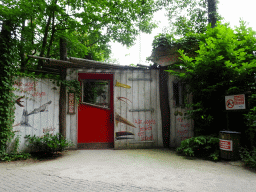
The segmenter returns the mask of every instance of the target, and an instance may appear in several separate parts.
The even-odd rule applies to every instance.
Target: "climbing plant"
[[[12,38],[11,28],[12,30],[13,26],[10,20],[4,22],[2,26],[2,30],[0,34],[0,53],[1,51],[0,60],[0,69],[1,73],[0,78],[0,152],[6,152],[7,142],[13,138],[14,134],[12,131],[12,127],[15,107],[14,104],[14,95],[12,91],[13,78],[12,78],[17,70],[13,64],[13,60],[15,62],[17,58],[14,54],[14,41]]]

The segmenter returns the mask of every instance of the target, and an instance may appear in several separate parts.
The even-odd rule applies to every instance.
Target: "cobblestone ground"
[[[114,191],[141,192],[155,192],[162,191],[181,192],[179,191],[192,192],[252,192],[256,192],[256,176],[255,172],[245,169],[239,161],[235,162],[214,162],[197,159],[188,159],[178,155],[173,151],[166,149],[147,149],[143,150],[83,150],[67,151],[61,156],[54,159],[21,161],[6,163],[0,163],[0,192],[6,191],[10,192],[21,191],[36,191],[51,191],[58,192],[63,191],[110,192]]]
[[[104,192],[118,192],[122,191],[137,192],[157,192],[161,191],[172,192],[178,192],[177,190],[173,190],[165,188],[162,189],[150,187],[141,187],[129,184],[123,185],[125,184],[110,184],[105,182],[82,180],[84,179],[73,179],[66,177],[61,177],[43,173],[16,169],[10,170],[1,170],[0,181],[0,192],[9,191],[13,192],[20,191],[24,191],[28,192],[33,191],[41,192],[50,191],[58,192],[69,191],[75,192],[77,191]]]

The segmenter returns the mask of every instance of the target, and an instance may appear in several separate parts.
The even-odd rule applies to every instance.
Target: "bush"
[[[19,140],[19,136],[17,136],[14,141],[14,143],[10,152],[8,153],[1,151],[0,152],[0,161],[12,161],[21,160],[25,160],[29,158],[30,158],[31,155],[29,153],[25,153],[21,152],[21,153],[18,152]]]
[[[211,136],[199,136],[197,137],[193,137],[185,140],[181,142],[181,145],[175,150],[179,153],[181,153],[187,156],[193,156],[210,159],[215,161],[219,160],[219,138]]]
[[[241,147],[240,150],[240,156],[242,160],[245,164],[247,167],[256,169],[256,149],[254,146],[252,150],[252,151],[249,152],[249,150],[245,148]]]
[[[39,154],[43,154],[46,156],[52,156],[54,153],[61,152],[67,148],[68,147],[73,145],[72,143],[67,141],[64,137],[59,134],[53,135],[47,133],[41,137],[37,136],[33,135],[35,136],[26,135],[25,138],[28,143],[29,141],[28,147],[31,147],[31,151]]]
[[[28,153],[13,153],[7,154],[9,153],[0,152],[0,160],[3,161],[12,161],[21,160],[25,160],[31,157],[32,156]]]

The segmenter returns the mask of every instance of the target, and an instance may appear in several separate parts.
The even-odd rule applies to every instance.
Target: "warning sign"
[[[225,96],[225,100],[226,110],[230,110],[245,109],[245,95],[243,94],[239,95],[237,95]]]
[[[232,140],[222,140],[220,139],[219,141],[220,149],[228,151],[232,151]]]

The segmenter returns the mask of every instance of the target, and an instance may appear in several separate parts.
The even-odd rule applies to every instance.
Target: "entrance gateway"
[[[78,149],[106,149],[110,148],[119,149],[148,148],[163,147],[161,117],[159,99],[159,71],[155,69],[148,69],[132,67],[114,66],[117,68],[109,68],[110,64],[102,67],[109,67],[102,69],[94,69],[90,68],[78,69],[73,68],[67,69],[67,80],[79,80],[82,89],[81,104],[75,109],[75,113],[71,114],[67,113],[67,128],[66,126],[67,137],[72,139]]]

